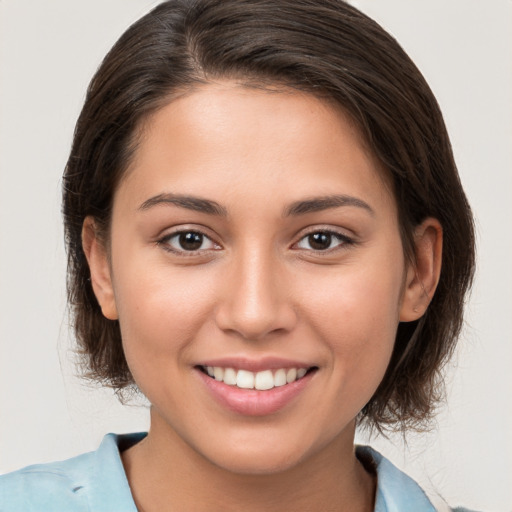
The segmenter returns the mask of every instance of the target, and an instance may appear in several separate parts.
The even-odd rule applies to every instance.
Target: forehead
[[[140,196],[163,191],[168,187],[187,188],[179,191],[190,193],[215,193],[224,189],[226,184],[243,183],[247,191],[255,189],[262,181],[268,183],[268,189],[284,187],[282,193],[306,195],[314,183],[316,193],[327,194],[344,179],[354,192],[390,196],[388,180],[374,157],[369,151],[355,123],[338,107],[313,95],[282,87],[261,89],[227,81],[201,86],[175,98],[148,118],[141,127],[138,145],[125,181],[134,183]]]

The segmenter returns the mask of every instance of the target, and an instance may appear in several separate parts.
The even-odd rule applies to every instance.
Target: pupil
[[[197,250],[201,247],[203,240],[203,235],[197,233],[189,232],[180,234],[179,239],[179,243],[182,248],[189,251]]]
[[[330,248],[332,236],[328,233],[315,233],[308,236],[310,246],[314,249],[319,250],[324,250]]]

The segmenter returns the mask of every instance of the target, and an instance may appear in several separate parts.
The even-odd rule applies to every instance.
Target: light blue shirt
[[[105,436],[100,446],[96,451],[88,453],[60,462],[30,466],[20,470],[0,476],[0,512],[137,512],[119,452],[144,438],[146,433],[120,435],[110,434]],[[421,488],[410,478],[399,470],[389,461],[370,447],[357,447],[358,455],[372,458],[377,472],[377,488],[375,512],[435,512],[435,509]]]

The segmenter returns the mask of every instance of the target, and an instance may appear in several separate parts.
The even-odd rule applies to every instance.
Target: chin
[[[238,440],[229,439],[224,443],[217,443],[214,450],[203,450],[202,453],[216,466],[232,473],[243,475],[270,475],[288,471],[298,466],[322,449],[313,445],[307,448],[308,444],[305,439],[297,439],[293,441],[289,436],[282,438],[269,434],[263,438],[255,436],[250,440]]]
[[[271,475],[285,472],[297,466],[301,462],[301,458],[298,453],[293,454],[275,453],[275,451],[268,452],[260,449],[257,453],[236,453],[231,457],[225,456],[211,461],[222,469],[231,473],[242,475]]]

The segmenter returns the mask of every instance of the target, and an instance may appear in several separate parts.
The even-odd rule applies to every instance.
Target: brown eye
[[[178,239],[178,243],[181,249],[188,251],[194,251],[200,249],[203,243],[204,236],[202,234],[193,232],[183,233],[179,234]]]
[[[326,233],[318,232],[320,233],[315,233],[308,235],[308,242],[310,247],[315,250],[325,250],[331,247],[332,237],[331,233]]]
[[[158,243],[165,248],[175,253],[183,253],[201,251],[205,251],[219,248],[209,237],[200,232],[194,231],[182,231],[166,236]]]
[[[325,251],[335,249],[345,245],[349,245],[354,243],[352,239],[340,233],[328,231],[316,231],[318,232],[313,232],[303,237],[297,244],[297,248],[313,251]]]

